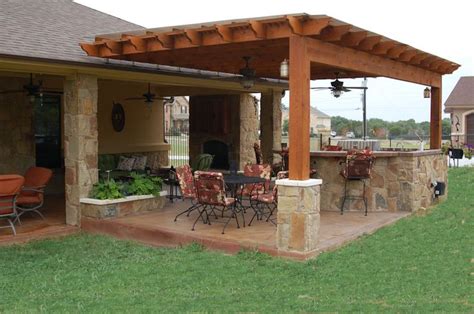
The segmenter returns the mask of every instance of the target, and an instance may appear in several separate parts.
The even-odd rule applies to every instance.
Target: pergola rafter
[[[222,52],[223,46],[239,43],[240,49],[233,47],[234,54],[241,57],[249,50],[256,46],[256,42],[266,42],[282,39],[280,47],[287,52],[285,58],[289,58],[289,44],[288,38],[292,35],[306,36],[356,50],[365,51],[385,58],[418,66],[440,74],[448,74],[455,70],[459,65],[436,56],[418,50],[388,38],[370,32],[327,16],[321,15],[296,14],[280,16],[232,21],[227,21],[147,30],[122,34],[98,35],[93,43],[81,43],[82,48],[89,56],[147,62],[141,55],[146,54],[154,54],[152,61],[165,65],[188,67],[190,62],[195,68],[221,71],[231,73],[237,73],[242,66],[242,60],[238,58],[226,62],[227,67],[202,65],[196,60],[192,60],[193,49],[198,47],[209,48],[209,56],[213,55],[212,48],[219,47],[218,53]],[[256,67],[258,77],[279,78],[277,71],[268,71],[263,69],[275,66],[275,62],[260,62]],[[171,58],[169,51],[174,52],[188,48],[189,62]],[[311,78],[322,77],[321,73],[313,70]],[[353,77],[354,73],[347,72],[347,77]],[[424,62],[428,57],[430,62]],[[432,67],[428,64],[437,65]]]
[[[337,72],[340,78],[349,77],[374,77],[381,76],[429,86],[432,90],[431,107],[431,148],[441,148],[441,99],[442,75],[452,73],[460,66],[450,61],[414,48],[407,45],[324,15],[293,14],[288,15],[180,26],[117,34],[101,35],[96,37],[94,43],[82,43],[81,47],[89,56],[135,61],[237,74],[244,65],[242,57],[251,56],[251,67],[256,70],[257,77],[280,79],[280,63],[285,59],[289,59],[290,71],[289,81],[290,95],[290,179],[301,180],[309,179],[309,88],[311,79],[333,79]]]

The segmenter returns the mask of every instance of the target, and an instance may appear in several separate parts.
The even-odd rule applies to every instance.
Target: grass
[[[320,255],[317,259],[306,262],[295,262],[246,251],[234,256],[206,251],[196,245],[175,249],[158,249],[104,237],[83,234],[60,239],[35,242],[25,245],[0,248],[0,312],[152,312],[210,311],[215,312],[336,312],[358,311],[369,312],[474,312],[474,198],[472,192],[474,188],[474,168],[457,168],[449,172],[449,199],[435,208],[414,215],[335,251]]]

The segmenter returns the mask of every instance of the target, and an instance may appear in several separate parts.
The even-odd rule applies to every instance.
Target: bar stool
[[[344,207],[346,200],[355,200],[359,199],[363,200],[365,207],[365,216],[367,216],[368,208],[366,193],[366,180],[371,179],[371,170],[374,162],[374,158],[371,151],[364,151],[360,152],[351,152],[347,154],[346,160],[344,163],[344,167],[340,173],[345,180],[344,189],[344,194],[341,207],[341,216],[344,211]],[[362,182],[363,186],[363,191],[361,195],[353,195],[349,194],[348,187],[348,182],[358,182],[356,181]]]

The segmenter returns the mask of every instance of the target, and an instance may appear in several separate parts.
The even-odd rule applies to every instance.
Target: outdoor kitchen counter
[[[375,163],[372,170],[372,178],[367,181],[367,187],[368,211],[413,211],[422,207],[426,208],[435,202],[432,181],[447,182],[447,157],[441,154],[441,150],[410,151],[375,151]],[[324,181],[321,190],[321,210],[331,210],[336,211],[340,210],[344,188],[344,180],[340,173],[341,169],[340,161],[345,159],[346,151],[319,151],[310,153],[311,168],[317,170],[318,177]],[[351,195],[361,195],[363,184],[359,181],[351,181],[347,184]],[[349,205],[351,210],[363,210],[363,203],[360,199],[346,202],[345,211]]]

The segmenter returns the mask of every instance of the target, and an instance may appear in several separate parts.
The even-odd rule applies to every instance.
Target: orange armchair
[[[0,219],[6,219],[10,225],[5,226],[1,226],[0,228],[10,228],[13,230],[13,234],[16,235],[14,223],[18,216],[16,202],[17,197],[24,183],[24,177],[17,175],[0,175]]]
[[[30,167],[25,174],[25,179],[24,186],[21,191],[16,201],[19,212],[17,218],[20,223],[20,216],[27,212],[33,212],[39,215],[43,220],[44,218],[43,214],[38,210],[43,206],[44,200],[44,190],[51,178],[53,173],[50,169],[39,167]]]

